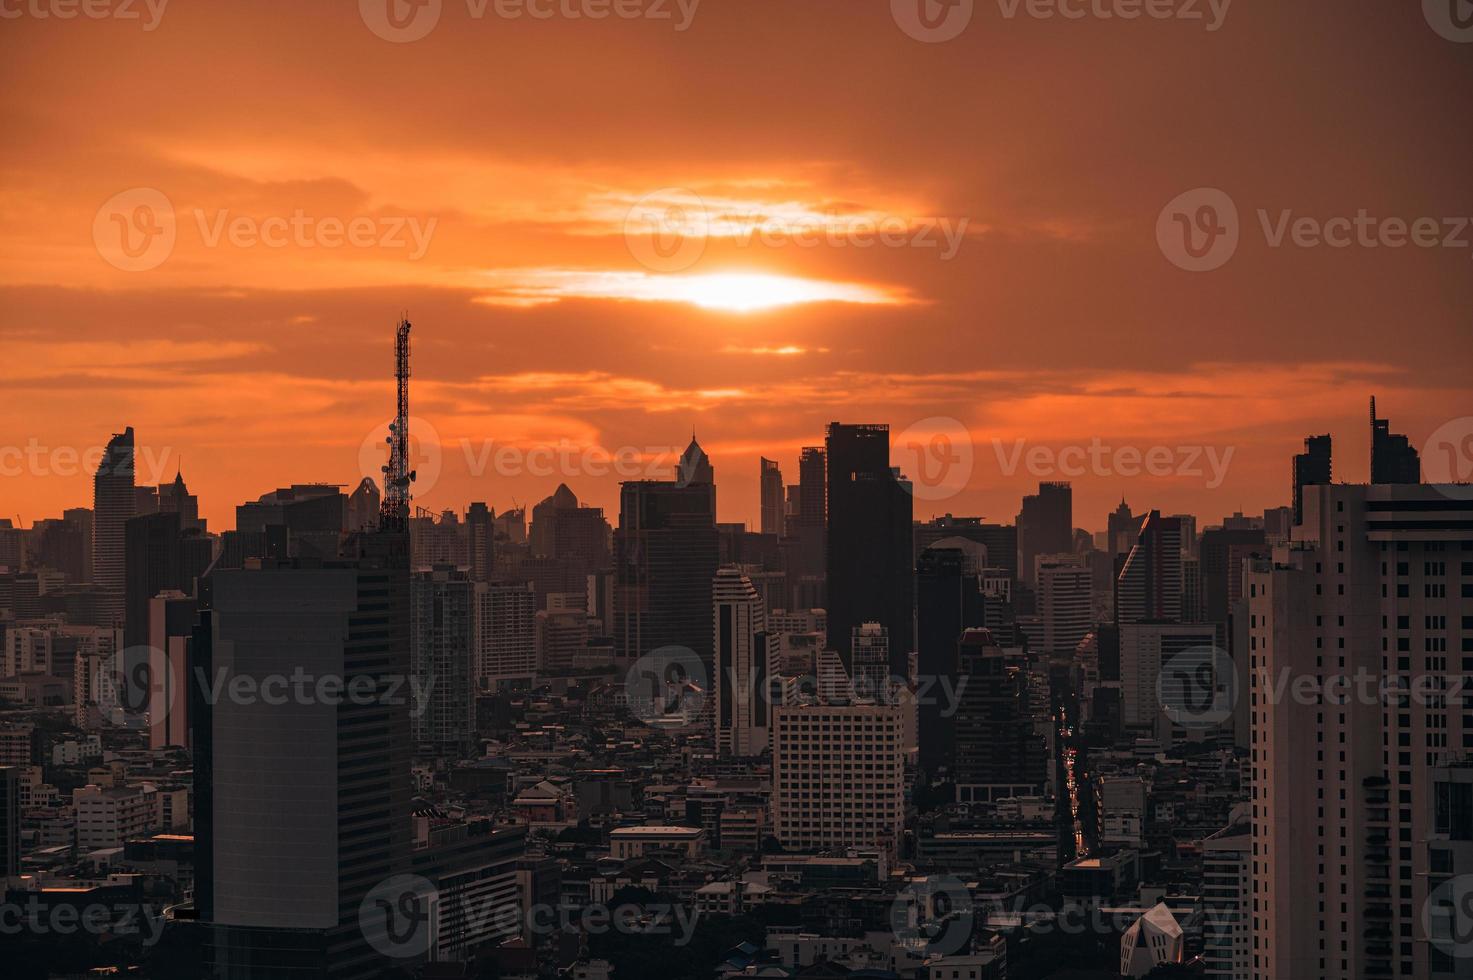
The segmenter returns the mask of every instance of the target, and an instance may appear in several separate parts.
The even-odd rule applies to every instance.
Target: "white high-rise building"
[[[765,601],[748,576],[737,569],[720,568],[713,582],[713,648],[715,657],[714,702],[716,748],[719,754],[743,757],[760,755],[768,748],[772,695],[771,680],[777,673],[777,635],[768,632]]]
[[[1247,806],[1235,807],[1230,825],[1202,841],[1203,878],[1202,887],[1203,923],[1203,959],[1205,976],[1214,980],[1247,980],[1252,970],[1252,940],[1250,912],[1252,895],[1251,844],[1251,826]]]
[[[1168,745],[1173,737],[1171,720],[1163,710],[1160,698],[1160,683],[1163,666],[1171,665],[1176,657],[1187,657],[1193,662],[1185,671],[1194,677],[1198,667],[1211,667],[1215,661],[1212,652],[1217,649],[1220,641],[1216,624],[1190,624],[1148,621],[1120,625],[1120,667],[1124,724],[1129,727],[1150,729]],[[1182,669],[1178,662],[1177,673]]]
[[[478,685],[484,690],[496,689],[508,683],[533,681],[537,673],[536,595],[529,583],[477,582],[475,586],[475,668]]]
[[[1038,591],[1038,607],[1043,623],[1042,653],[1050,656],[1061,657],[1071,656],[1093,626],[1092,603],[1092,573],[1081,554],[1039,556],[1037,573]]]
[[[904,825],[904,720],[899,705],[841,705],[817,704],[774,708],[773,733],[773,806],[775,835],[786,849],[798,851],[816,851],[855,846],[880,848],[893,857],[898,853]]]
[[[1472,923],[1465,905],[1430,903],[1440,886],[1472,871],[1467,838],[1473,818],[1442,820],[1437,798],[1468,795],[1451,776],[1473,748],[1473,696],[1464,679],[1473,671],[1473,498],[1466,487],[1413,485],[1306,486],[1303,521],[1270,561],[1256,561],[1247,571],[1252,747],[1253,979],[1383,977],[1422,980],[1473,975],[1473,960],[1462,955]],[[1462,926],[1440,937],[1426,928],[1434,906],[1452,910]]]

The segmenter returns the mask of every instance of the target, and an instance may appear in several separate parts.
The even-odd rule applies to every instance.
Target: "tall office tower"
[[[1159,511],[1152,510],[1142,523],[1138,541],[1126,558],[1116,579],[1116,621],[1120,624],[1149,620],[1158,621],[1180,621],[1182,616],[1182,533],[1178,518],[1163,518]]]
[[[1221,659],[1211,652],[1221,649],[1222,641],[1216,624],[1151,621],[1135,621],[1119,625],[1119,650],[1124,726],[1150,731],[1169,746],[1191,733],[1178,729],[1176,722],[1163,709],[1161,693],[1173,698],[1180,696],[1174,689],[1162,692],[1161,683],[1176,684],[1183,675],[1212,682],[1215,691],[1227,691],[1232,679],[1209,676]],[[1199,705],[1205,713],[1211,704],[1204,686],[1200,702],[1193,701],[1188,707]],[[1163,668],[1169,668],[1166,682],[1162,681]]]
[[[1252,969],[1253,937],[1251,927],[1252,896],[1251,820],[1245,804],[1234,808],[1228,826],[1202,841],[1203,964],[1205,977],[1211,980],[1246,980]]]
[[[351,531],[359,531],[376,527],[379,519],[382,495],[377,483],[371,478],[365,476],[349,496],[347,505],[348,515],[346,527]]]
[[[1053,657],[1070,657],[1092,627],[1094,620],[1092,613],[1093,573],[1082,555],[1068,554],[1064,555],[1042,555],[1037,558],[1038,574],[1038,610],[1043,622],[1043,639],[1040,652]]]
[[[189,642],[198,617],[198,601],[180,591],[164,591],[153,596],[148,602],[149,690],[147,696],[150,748],[158,749],[170,746],[192,747],[190,705],[186,693],[193,677]]]
[[[799,505],[798,522],[801,526],[826,528],[828,524],[827,517],[827,455],[825,449],[818,447],[804,447],[801,451],[799,462]]]
[[[1473,664],[1473,502],[1433,485],[1332,485],[1305,489],[1305,516],[1291,543],[1248,572],[1251,721],[1252,728],[1255,980],[1304,976],[1332,978],[1468,976],[1469,959],[1454,960],[1445,937],[1429,936],[1424,913],[1440,882],[1473,872],[1468,845],[1456,843],[1434,803],[1447,777],[1473,747],[1473,712],[1465,682]],[[1462,905],[1460,923],[1466,944],[1467,906]]]
[[[182,546],[181,541],[180,515],[176,513],[159,513],[130,518],[125,524],[125,590],[124,643],[129,648],[144,646],[149,642],[149,604],[154,597],[164,591],[183,590],[181,571]]]
[[[199,518],[198,496],[190,494],[179,470],[171,483],[159,485],[157,489],[158,513],[177,513],[180,517],[180,526],[183,531],[196,530],[203,533],[207,530],[207,522]]]
[[[978,569],[969,562],[965,552],[956,548],[928,547],[917,559],[917,672],[922,683],[930,683],[932,691],[955,688],[959,671],[958,644],[964,629],[985,626],[985,610]],[[953,721],[944,698],[927,698],[918,708],[919,767],[931,776],[954,763]]]
[[[1034,734],[1029,707],[1026,669],[995,644],[991,632],[985,629],[967,629],[958,642],[959,669],[966,682],[959,691],[955,725],[955,784],[957,802],[985,802],[1012,797],[1038,795],[1044,782],[1044,753]]]
[[[528,544],[525,507],[519,507],[503,511],[494,517],[499,536],[504,536],[509,545],[518,546],[524,546]]]
[[[1113,555],[1127,554],[1137,541],[1140,527],[1140,519],[1132,514],[1131,509],[1123,497],[1117,508],[1107,516],[1107,551]]]
[[[753,757],[766,752],[769,742],[769,710],[773,702],[771,684],[777,673],[777,635],[768,629],[765,602],[748,577],[736,568],[721,568],[713,582],[713,647],[715,651],[714,702],[716,750],[720,756]]]
[[[1294,521],[1296,525],[1302,520],[1303,508],[1303,491],[1306,486],[1325,485],[1332,482],[1332,437],[1328,434],[1307,437],[1304,441],[1305,451],[1293,457],[1292,472],[1292,504]]]
[[[475,636],[475,584],[465,571],[440,564],[431,569],[414,572],[410,581],[410,619],[412,696],[416,699],[411,714],[411,734],[420,755],[456,758],[470,755],[476,743],[473,652]]]
[[[849,664],[853,628],[873,620],[886,628],[890,641],[891,672],[902,677],[908,675],[907,660],[914,647],[913,498],[908,481],[890,466],[889,429],[887,425],[852,425],[837,423],[829,424],[826,444],[828,528],[827,534],[828,644]]]
[[[500,690],[508,686],[528,686],[535,678],[538,670],[536,636],[537,597],[529,582],[477,582],[475,588],[475,675],[481,690]]]
[[[789,487],[789,507],[785,519],[784,533],[779,542],[780,566],[786,581],[786,594],[778,605],[790,608],[823,608],[827,606],[826,576],[826,458],[823,449],[809,447],[802,450],[799,462],[800,484]]]
[[[92,552],[92,581],[105,595],[99,598],[105,617],[119,622],[123,614],[126,571],[125,558],[126,522],[135,514],[135,450],[133,430],[131,426],[109,440],[94,477]]]
[[[1242,597],[1243,569],[1245,563],[1255,555],[1267,555],[1269,545],[1263,527],[1225,527],[1210,528],[1203,532],[1200,553],[1200,569],[1203,621],[1221,624],[1227,623],[1232,604]]]
[[[710,670],[712,666],[711,589],[718,566],[719,545],[715,517],[715,486],[700,481],[711,469],[694,440],[681,461],[681,475],[690,475],[691,481],[635,481],[622,483],[619,528],[615,533],[615,566],[614,639],[618,657],[630,661],[665,647],[677,646],[691,649]]]
[[[1073,551],[1072,488],[1068,482],[1040,482],[1038,494],[1024,495],[1017,523],[1019,577],[1030,587],[1036,586],[1036,556],[1046,554],[1063,554]]]
[[[214,571],[202,592],[200,623],[191,639],[197,664],[207,677],[249,678],[260,695],[208,698],[199,685],[191,685],[195,750],[196,908],[209,930],[206,951],[210,976],[228,980],[292,976],[374,978],[388,966],[360,922],[360,910],[376,885],[410,868],[411,700],[404,689],[410,666],[408,544],[403,532],[372,532],[350,541],[348,558],[263,560],[256,568]]]
[[[1421,470],[1419,453],[1411,444],[1407,436],[1391,432],[1389,420],[1377,418],[1375,399],[1373,395],[1370,400],[1371,439],[1370,456],[1371,484],[1417,484],[1421,482]]]
[[[1006,569],[1010,576],[1018,578],[1018,542],[1016,526],[985,523],[981,517],[958,517],[948,514],[914,526],[914,545],[917,556],[926,549],[937,546],[951,548],[959,547],[962,541],[979,544],[984,550],[986,560],[980,566]]]
[[[788,851],[815,852],[855,846],[880,848],[893,857],[898,854],[904,827],[904,737],[902,708],[891,705],[817,704],[775,707],[773,711],[773,797],[774,835]]]
[[[877,623],[870,622],[856,626],[852,632],[851,645],[851,684],[855,700],[873,703],[887,703],[891,700],[890,683],[893,675],[890,668],[889,637],[884,627]]]
[[[577,667],[579,658],[585,653],[590,635],[586,608],[587,596],[583,592],[555,593],[547,595],[547,607],[536,612],[536,647],[540,675],[565,673]]]
[[[555,493],[534,506],[530,538],[532,554],[567,562],[571,581],[584,582],[587,575],[610,567],[610,528],[601,508],[582,506],[566,484],[560,484]]]
[[[1262,521],[1267,543],[1271,545],[1287,543],[1290,537],[1292,528],[1295,524],[1293,508],[1289,507],[1265,508]]]
[[[237,505],[235,536],[259,546],[244,557],[312,557],[330,559],[338,557],[340,538],[348,526],[348,498],[336,485],[296,484],[266,493],[256,500]]]
[[[495,515],[485,502],[471,502],[466,514],[468,564],[471,580],[478,582],[490,581],[495,573]]]
[[[407,520],[412,548],[412,567],[416,569],[430,568],[442,564],[457,567],[469,567],[469,557],[467,547],[468,537],[457,513],[453,509],[447,508],[436,515],[423,511]]]
[[[5,765],[0,767],[0,882],[20,874],[21,841],[20,778],[22,770],[20,766]]]
[[[760,461],[760,499],[761,513],[760,528],[762,534],[781,535],[784,531],[784,487],[782,474],[778,462],[762,457]]]

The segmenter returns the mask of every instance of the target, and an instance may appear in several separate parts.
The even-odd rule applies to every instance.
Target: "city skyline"
[[[1457,99],[1473,73],[1419,11],[1228,4],[1222,21],[1039,18],[980,4],[964,34],[944,44],[914,40],[881,3],[706,3],[684,25],[673,2],[670,21],[510,18],[448,2],[422,39],[386,40],[353,6],[306,13],[272,3],[229,11],[165,5],[158,21],[21,16],[5,22],[14,43],[0,77],[31,94],[4,109],[19,139],[8,155],[0,286],[9,314],[0,334],[16,366],[0,412],[26,422],[13,444],[88,449],[124,422],[183,462],[213,520],[226,499],[298,481],[351,481],[358,444],[384,422],[381,351],[365,342],[402,306],[420,322],[418,408],[447,442],[681,447],[692,423],[727,472],[745,474],[764,451],[788,461],[835,417],[889,422],[897,431],[931,416],[959,419],[992,464],[991,443],[1237,446],[1220,506],[1206,506],[1200,484],[1160,488],[1163,510],[1254,511],[1277,499],[1282,457],[1308,432],[1353,433],[1363,410],[1344,390],[1378,391],[1400,428],[1420,444],[1469,399],[1468,248],[1302,247],[1272,236],[1282,219],[1433,218],[1447,239],[1473,199],[1448,139],[1468,149]],[[1218,187],[1236,203],[1242,235],[1231,263],[1203,274],[1180,270],[1157,248],[1157,218],[1179,193]],[[698,202],[688,221],[718,221],[694,265],[672,271],[630,246],[625,227],[647,199],[658,216],[688,193]],[[160,193],[174,213],[175,241],[155,268],[121,269],[98,250],[138,215],[136,188]],[[740,313],[720,307],[794,295],[770,284],[689,288],[688,277],[763,275],[870,291]],[[82,502],[82,484],[44,478],[8,481],[7,517]],[[530,481],[477,492],[454,466],[425,505],[544,496]],[[1026,482],[990,477],[952,509],[997,517]],[[320,223],[360,218],[404,247],[335,245]],[[593,79],[633,59],[611,89],[570,79],[538,52],[551,39]],[[850,242],[856,227],[876,237],[886,218],[923,233],[936,247]],[[742,480],[725,498],[724,520],[758,521],[755,481]],[[249,85],[177,85],[209,68]],[[577,494],[611,508],[617,490],[573,484]],[[1361,472],[1359,440],[1346,440],[1345,473]],[[220,32],[261,43],[215,52]],[[93,167],[89,146],[109,146],[109,167]],[[1286,38],[1323,38],[1309,55]],[[750,69],[752,51],[784,72]],[[1082,512],[1100,510],[1080,485]],[[45,414],[25,406],[50,392]],[[806,228],[817,245],[788,241]]]

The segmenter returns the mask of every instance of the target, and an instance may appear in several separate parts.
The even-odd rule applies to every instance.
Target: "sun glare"
[[[655,275],[643,273],[577,270],[538,269],[534,270],[499,270],[484,277],[498,287],[498,294],[482,297],[481,302],[497,305],[528,306],[560,299],[593,298],[650,302],[680,302],[711,310],[745,313],[810,303],[835,302],[866,304],[893,304],[905,302],[903,297],[873,286],[762,273],[719,273],[692,275]]]

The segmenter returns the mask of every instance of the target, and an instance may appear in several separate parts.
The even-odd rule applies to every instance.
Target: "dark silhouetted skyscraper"
[[[632,660],[666,646],[682,646],[695,651],[709,668],[712,662],[712,583],[718,567],[719,544],[715,518],[715,486],[703,480],[713,472],[698,444],[693,440],[682,460],[680,478],[675,481],[633,481],[622,484],[619,526],[614,535],[615,553],[614,641],[619,657]]]
[[[782,474],[777,461],[760,458],[760,529],[763,534],[781,535],[784,530],[784,487]]]
[[[208,678],[251,678],[262,696],[206,698],[201,685],[191,684],[196,765],[196,904],[200,920],[209,927],[210,976],[231,980],[278,976],[378,978],[389,962],[369,944],[359,912],[375,887],[408,870],[411,853],[411,718],[409,608],[409,541],[402,531],[366,532],[348,544],[354,556],[346,559],[266,559],[256,568],[217,570],[208,578],[193,644],[195,664]],[[265,686],[270,679],[299,676],[308,678],[300,687]]]
[[[1329,434],[1306,437],[1304,453],[1295,455],[1293,462],[1293,500],[1294,524],[1300,524],[1303,512],[1303,488],[1312,485],[1326,485],[1332,482],[1332,439]]]
[[[892,673],[906,676],[908,655],[914,648],[913,497],[903,477],[889,465],[889,426],[831,423],[826,436],[828,529],[827,540],[828,643],[849,665],[853,630],[865,622],[879,622],[888,632]]]
[[[1407,436],[1391,432],[1389,420],[1377,418],[1374,395],[1370,401],[1371,439],[1371,484],[1417,484],[1421,482],[1421,471],[1419,454],[1411,444]]]
[[[964,552],[959,549],[937,547],[924,550],[917,560],[916,572],[917,592],[917,671],[933,692],[942,690],[944,684],[954,690],[959,671],[958,644],[964,630],[984,625],[985,611],[978,570],[969,563]],[[932,776],[941,768],[954,765],[954,735],[951,715],[946,711],[945,698],[935,697],[918,706],[918,746],[920,767]]]
[[[1162,516],[1158,510],[1152,510],[1142,523],[1139,539],[1127,557],[1116,580],[1116,622],[1120,625],[1148,620],[1172,622],[1181,622],[1183,608],[1182,553],[1182,531],[1180,518]]]
[[[1031,587],[1036,586],[1036,559],[1038,555],[1071,553],[1073,549],[1072,488],[1068,482],[1040,482],[1038,494],[1024,496],[1017,524],[1019,578]]]
[[[92,572],[94,584],[106,594],[104,602],[107,614],[114,619],[122,616],[126,573],[125,552],[126,522],[135,514],[135,454],[134,433],[131,425],[109,441],[94,477],[94,489],[92,551]]]

